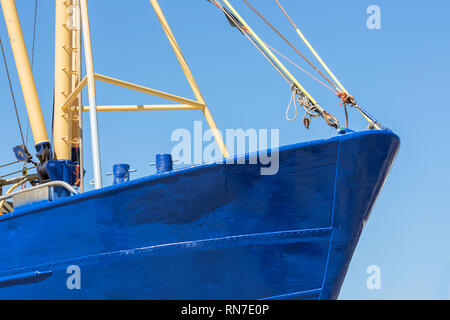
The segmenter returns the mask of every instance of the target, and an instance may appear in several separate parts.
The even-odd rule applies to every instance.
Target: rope
[[[241,24],[234,15],[224,8],[222,4],[216,0],[213,3],[227,16],[228,20],[234,24],[252,43],[263,55],[280,73],[291,86],[291,87],[294,92],[294,96],[299,95],[302,99],[298,98],[299,103],[304,106],[306,113],[311,117],[318,117],[322,116],[327,123],[329,125],[335,128],[339,128],[339,122],[337,118],[328,113],[322,108],[316,104],[316,102],[312,100],[299,88],[289,78],[275,62],[265,51],[262,47],[267,46],[265,42],[261,40],[261,44],[257,43],[251,36],[245,25]],[[289,113],[291,102],[287,111],[287,117],[288,121],[294,121],[289,119]],[[305,126],[309,128],[309,121],[304,119]],[[298,116],[296,109],[296,116],[294,119]],[[329,88],[334,92],[336,92],[333,89]],[[298,67],[302,70],[304,69]]]
[[[337,90],[333,89],[332,88],[321,81],[305,70],[299,66],[287,57],[275,49],[265,42],[264,42],[267,47],[268,45],[268,47],[279,55],[286,60],[299,69],[318,82],[333,92],[333,93],[338,94]]]
[[[279,2],[278,0],[275,0],[278,5],[285,15],[292,25],[297,29],[297,27],[293,21],[283,7]]]
[[[246,0],[243,0],[247,5],[251,9],[276,33],[295,51],[312,67],[334,88],[332,88],[318,79],[296,64],[284,55],[263,41],[265,45],[299,69],[324,86],[339,96],[339,88],[327,77],[309,60],[284,36],[259,12]],[[308,108],[306,104],[303,104],[306,112],[303,121],[306,128],[309,129],[311,118],[316,117],[323,116],[327,124],[337,129],[339,125],[338,119],[325,111],[321,113],[313,106]],[[294,118],[290,119],[288,114],[291,107],[293,97],[292,97],[286,113],[286,119],[291,122],[296,120],[298,113],[297,108],[295,105],[296,114]],[[297,28],[286,12],[281,6],[281,4],[277,1],[278,4],[295,28]],[[347,108],[345,104],[346,124],[348,129],[349,124]],[[295,92],[294,90],[293,96],[295,96]],[[310,118],[306,117],[309,115]]]
[[[295,102],[295,99],[296,95],[295,91],[293,91],[291,97],[288,107],[286,111],[286,120],[290,122],[294,122],[298,117],[298,111],[297,106]],[[293,101],[294,103],[295,115],[293,118],[289,118],[289,114],[291,107]]]
[[[348,104],[355,105],[356,103],[353,97],[344,92],[341,92],[337,94],[338,96],[341,100],[340,104],[341,108],[343,106],[345,111],[346,121],[346,127],[348,130],[349,126],[349,119],[347,107]]]
[[[316,71],[332,86],[336,89],[333,91],[338,91],[338,89],[336,85],[327,77],[308,59],[284,36],[259,12],[246,0],[242,0],[266,23],[266,24],[284,40],[291,48],[295,51]],[[308,74],[311,76],[309,73]]]
[[[21,137],[24,147],[26,147],[25,141],[21,124],[17,106],[15,98],[13,89],[10,75],[5,54],[2,40],[0,39],[0,44],[3,58],[6,71],[8,80],[9,82],[10,90],[13,102],[17,120],[20,132]]]
[[[346,103],[349,104],[357,109],[369,123],[371,128],[372,127],[379,129],[385,128],[375,119],[367,112],[359,106],[357,102],[354,100],[353,96],[349,95],[347,91],[321,58],[295,24],[294,22],[278,0],[275,1],[286,17],[295,29],[303,41],[315,56],[317,59],[336,83],[340,89],[340,93],[337,95],[341,98],[341,104],[343,99],[346,113],[346,117],[348,118]],[[345,94],[344,100],[339,94]]]
[[[303,104],[306,113],[303,119],[303,122],[306,128],[309,129],[311,121],[312,118],[323,117],[327,124],[332,127],[336,129],[340,128],[339,127],[339,122],[337,118],[324,110],[320,110],[318,106],[314,105],[313,106],[309,106],[305,104]]]
[[[314,118],[323,117],[327,124],[335,129],[339,129],[339,120],[334,116],[324,110],[323,108],[316,104],[312,104],[295,86],[292,86],[292,95],[288,107],[286,111],[286,119],[291,122],[295,121],[298,116],[298,110],[296,105],[295,100],[298,100],[299,106],[303,106],[305,113],[303,119],[303,123],[306,129],[309,129],[313,117]],[[293,103],[294,101],[295,115],[293,118],[289,118],[289,112]]]
[[[292,25],[303,41],[314,55],[319,62],[322,66],[332,78],[340,89],[340,91],[348,93],[347,92],[347,91],[340,82],[330,69],[328,67],[318,54],[305,37],[301,32],[289,15],[283,7],[278,0],[275,0],[277,4]]]

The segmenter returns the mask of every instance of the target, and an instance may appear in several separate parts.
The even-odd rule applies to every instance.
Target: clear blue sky
[[[346,86],[371,113],[402,138],[401,152],[362,236],[341,293],[342,299],[422,299],[450,299],[450,204],[446,201],[450,190],[450,180],[448,138],[450,75],[448,21],[450,14],[450,2],[446,0],[417,1],[397,0],[310,1],[284,0],[285,5],[304,32]],[[289,88],[278,75],[240,33],[230,27],[220,12],[204,0],[161,0],[160,2],[218,124],[219,128],[279,128],[281,145],[335,135],[319,120],[314,122],[309,133],[298,123],[288,123],[283,116],[290,97]],[[151,7],[147,0],[118,1],[96,0],[90,2],[90,9],[96,72],[105,74],[193,98],[188,86]],[[139,170],[135,177],[151,174],[155,153],[169,152],[174,144],[169,138],[175,128],[193,129],[193,120],[202,120],[201,112],[181,112],[125,113],[100,114],[102,159],[105,172],[110,171],[113,164],[124,162]],[[50,131],[53,82],[53,0],[39,0],[38,29],[34,72],[43,109]],[[3,64],[0,68],[1,121],[3,137],[0,141],[0,164],[15,160],[10,149],[20,141]],[[162,101],[141,94],[98,84],[98,104],[150,104]],[[303,62],[250,12],[240,0],[232,0],[236,6],[266,41],[286,53],[304,67]],[[252,0],[254,4],[303,51],[307,52],[272,0]],[[297,76],[323,106],[345,120],[334,96],[297,71]],[[2,16],[0,20],[0,34],[5,44],[23,125],[26,125],[25,110]],[[16,0],[27,42],[31,49],[34,0]],[[366,268],[371,265],[380,265],[382,273],[382,290],[372,292],[366,288]],[[382,30],[371,30],[366,27],[366,8],[373,4],[380,5],[382,14]],[[364,122],[354,110],[351,114],[351,127],[357,130],[364,129]],[[88,179],[92,178],[92,169],[88,167]],[[87,138],[86,149],[91,148]]]

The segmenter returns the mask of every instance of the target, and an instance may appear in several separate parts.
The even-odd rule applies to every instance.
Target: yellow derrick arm
[[[331,70],[318,53],[310,43],[305,36],[297,26],[284,8],[279,1],[280,0],[275,0],[277,4],[294,28],[301,39],[322,66],[335,82],[338,87],[341,91],[341,92],[347,94],[345,95],[350,95],[346,89]],[[380,130],[380,125],[373,119],[369,118],[369,116],[365,114],[357,104],[354,105],[357,109],[369,123],[373,125]]]
[[[99,74],[94,74],[95,80],[96,80],[111,84],[132,90],[162,98],[183,104],[201,110],[204,108],[204,104],[196,101],[181,97],[168,93],[153,89],[140,85],[135,84]],[[74,90],[64,103],[60,109],[66,110],[71,107],[73,102],[79,94],[87,84],[87,78],[85,77]]]
[[[171,105],[124,105],[102,106],[97,106],[97,111],[102,112],[107,112],[128,111],[170,111],[193,110],[203,110],[203,107],[199,107],[182,104],[175,104]],[[90,107],[85,105],[82,110],[84,112],[90,112]]]
[[[95,80],[118,86],[143,93],[162,98],[179,103],[172,105],[136,105],[114,106],[96,106],[98,112],[115,111],[156,111],[167,110],[171,111],[176,110],[201,110],[215,137],[217,143],[224,157],[230,157],[222,137],[218,129],[210,111],[204,99],[189,67],[174,36],[166,19],[157,1],[158,0],[149,0],[154,9],[176,56],[180,64],[189,84],[193,91],[196,100],[189,99],[143,86],[96,73],[94,73]],[[59,109],[65,113],[76,113],[76,111],[89,112],[91,107],[87,106],[82,107],[76,104],[81,92],[89,82],[86,76],[74,86],[72,91],[60,105]]]
[[[228,8],[236,17],[239,21],[256,41],[264,50],[270,57],[283,71],[290,80],[294,83],[296,87],[302,91],[314,105],[318,103],[300,83],[290,72],[284,65],[276,56],[259,37],[239,14],[236,10],[230,3],[228,0],[222,0]]]
[[[278,5],[285,15],[296,31],[297,33],[305,44],[329,75],[330,75],[337,85],[342,92],[348,93],[347,91],[331,70],[323,60],[304,35],[296,25],[278,0],[275,0]]]
[[[3,11],[13,53],[19,78],[21,85],[34,139],[36,145],[49,142],[49,140],[42,112],[30,63],[23,35],[16,7],[14,0],[1,0],[1,4]]]
[[[159,5],[157,0],[150,0],[150,4],[151,3],[159,19],[169,41],[183,70],[188,81],[192,89],[197,100],[204,105],[203,112],[206,119],[212,131],[218,145],[224,157],[229,157],[229,154],[224,143],[222,138],[209,109],[204,100],[201,94],[197,84],[176,40],[164,15]]]
[[[149,0],[152,5],[190,86],[195,96],[195,100],[185,98],[153,89],[94,73],[87,7],[87,0],[75,0],[71,2],[63,0],[55,0],[56,6],[55,41],[55,130],[54,134],[56,159],[65,160],[72,160],[72,147],[82,147],[82,112],[91,111],[91,123],[97,111],[132,111],[177,110],[201,110],[215,137],[217,143],[224,157],[230,157],[225,144],[208,107],[167,21],[159,5],[157,0]],[[14,0],[0,0],[5,18],[30,122],[36,145],[45,143],[49,144],[49,140],[22,32]],[[136,105],[114,106],[96,106],[95,99],[95,81],[100,81],[173,101],[177,103],[172,105]],[[81,75],[81,37],[79,17],[72,17],[80,7],[86,60],[87,75],[82,79]],[[81,103],[81,92],[87,86],[89,87],[90,107],[83,107]],[[77,18],[78,23],[69,26],[68,21]],[[83,161],[82,151],[79,160]],[[94,161],[94,165],[100,161]]]
[[[206,104],[202,101],[195,101],[167,93],[142,86],[120,80],[116,79],[106,76],[98,74],[95,74],[95,79],[100,81],[122,87],[148,94],[162,98],[189,105],[201,107],[203,108]]]

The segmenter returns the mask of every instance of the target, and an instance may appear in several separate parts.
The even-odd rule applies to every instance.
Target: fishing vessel
[[[337,299],[359,237],[386,180],[399,148],[400,139],[364,110],[342,85],[311,45],[278,0],[276,2],[326,72],[307,61],[328,84],[324,83],[338,98],[346,112],[348,107],[359,112],[368,120],[369,128],[359,133],[341,126],[337,118],[322,108],[281,61],[280,53],[261,39],[228,0],[209,0],[260,52],[284,78],[292,91],[291,107],[306,112],[302,122],[309,128],[312,119],[319,118],[337,131],[335,137],[231,156],[163,12],[157,0],[149,0],[197,99],[193,100],[99,74],[94,71],[87,0],[56,0],[55,47],[54,134],[53,144],[49,139],[14,0],[0,0],[35,143],[36,160],[24,143],[14,148],[15,155],[24,168],[19,176],[0,179],[3,194],[0,198],[0,299]],[[214,162],[174,169],[172,155],[159,154],[156,160],[157,174],[130,181],[130,165],[120,163],[114,167],[114,186],[103,186],[97,112],[116,111],[149,111],[154,110],[197,110],[203,112],[224,158]],[[96,80],[167,99],[177,104],[134,106],[98,106],[96,102]],[[95,190],[86,190],[84,174],[88,167],[84,161],[82,116],[86,111],[89,115]],[[267,165],[258,160],[264,155],[277,155],[280,164],[276,174],[266,175],[261,172]],[[244,0],[271,28],[301,54],[249,1]],[[82,104],[81,93],[86,86],[89,94],[88,106]],[[87,74],[82,75],[82,57]],[[31,167],[36,167],[36,173],[30,175]]]

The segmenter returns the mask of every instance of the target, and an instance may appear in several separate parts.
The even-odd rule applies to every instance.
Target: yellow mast
[[[20,82],[33,134],[34,140],[36,146],[49,143],[49,140],[43,116],[29,59],[16,7],[14,0],[1,0],[1,4],[3,11],[7,27],[13,53]]]
[[[72,17],[72,88],[71,92],[73,92],[82,81],[82,75],[81,32],[81,23],[80,0],[73,0],[71,9]],[[76,154],[76,159],[72,159],[79,162],[78,170],[80,191],[84,193],[84,187],[83,174],[84,168],[83,151],[82,130],[83,118],[82,116],[83,112],[81,107],[82,105],[82,96],[80,92],[74,101],[73,105],[72,120],[71,124],[72,128],[72,150],[75,150]]]
[[[71,127],[72,115],[69,108],[67,112],[62,109],[61,106],[72,92],[72,30],[69,24],[71,20],[71,14],[69,8],[70,2],[66,0],[56,0],[55,13],[55,88],[54,97],[55,101],[54,116],[54,147],[56,159],[61,160],[72,160],[72,146],[71,142],[72,138],[72,131]]]
[[[55,0],[55,68],[54,147],[56,160],[65,161],[81,161],[80,172],[82,172],[82,153],[79,159],[73,157],[72,148],[82,148],[81,119],[82,112],[90,111],[91,117],[91,138],[93,145],[94,170],[96,178],[96,188],[101,187],[101,171],[98,146],[98,134],[96,126],[97,116],[95,97],[95,80],[102,81],[171,100],[180,104],[167,105],[100,106],[98,111],[135,111],[158,110],[201,110],[213,132],[217,143],[224,156],[228,158],[229,154],[213,118],[164,15],[156,0],[150,0],[196,98],[193,100],[94,73],[93,67],[88,15],[87,10],[87,0]],[[26,104],[28,113],[36,144],[37,153],[42,165],[39,169],[43,179],[48,179],[50,173],[46,172],[48,168],[43,164],[52,159],[50,142],[48,137],[39,101],[14,0],[0,0],[4,13]],[[81,78],[81,35],[79,10],[83,24],[83,39],[85,43],[87,70],[86,78]],[[89,108],[81,105],[81,91],[89,83]],[[64,165],[64,170],[71,170],[70,165]]]

